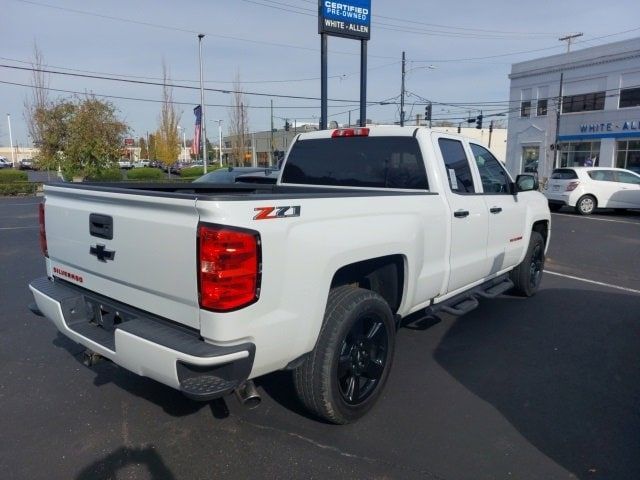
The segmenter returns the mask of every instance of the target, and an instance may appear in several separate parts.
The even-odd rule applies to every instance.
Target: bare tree
[[[180,152],[180,142],[179,133],[177,129],[181,116],[173,102],[173,88],[170,84],[170,74],[165,62],[163,60],[163,101],[159,118],[159,126],[154,137],[155,139],[155,146],[157,159],[168,166],[174,163],[178,159]]]
[[[41,146],[43,141],[45,124],[45,113],[49,105],[49,76],[42,70],[45,65],[44,60],[44,55],[37,45],[34,41],[33,50],[33,57],[31,77],[31,94],[24,99],[24,115],[30,137],[35,146]],[[47,163],[45,158],[40,158],[37,160]]]
[[[240,80],[240,73],[237,72],[234,80],[233,87],[234,92],[233,97],[233,105],[230,112],[230,134],[231,142],[230,163],[237,165],[245,165],[247,161],[247,156],[249,149],[248,145],[249,139],[249,121],[247,104]]]

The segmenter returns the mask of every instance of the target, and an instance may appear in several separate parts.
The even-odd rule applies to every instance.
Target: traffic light
[[[425,108],[425,120],[427,121],[431,121],[432,117],[432,104],[430,103],[428,103]]]
[[[493,131],[493,120],[491,120],[489,127],[489,132],[492,133]]]
[[[476,129],[482,129],[482,127],[483,115],[481,114],[477,116],[475,121],[476,123]]]
[[[285,131],[289,131],[290,129],[290,124],[287,119],[285,122],[285,123],[284,127]]]

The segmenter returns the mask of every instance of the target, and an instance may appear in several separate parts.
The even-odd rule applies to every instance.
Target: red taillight
[[[41,250],[44,256],[48,258],[48,251],[46,235],[45,224],[45,206],[44,202],[39,204],[39,237]]]
[[[347,128],[345,129],[340,129],[334,130],[332,134],[332,138],[341,137],[350,137],[369,136],[370,128]]]
[[[211,225],[200,225],[198,229],[199,254],[198,263],[200,307],[205,309],[217,311],[228,311],[244,307],[257,300],[260,278],[260,244],[259,235],[252,231],[231,229],[227,227]]]
[[[575,190],[578,186],[579,185],[579,181],[573,181],[568,184],[567,185],[565,190],[567,191],[571,191]]]

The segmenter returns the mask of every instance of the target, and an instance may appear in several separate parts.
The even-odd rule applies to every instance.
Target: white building
[[[628,40],[514,64],[511,71],[510,98],[511,112],[509,116],[507,146],[507,168],[511,173],[536,172],[544,182],[554,168],[566,166],[587,166],[594,165],[627,168],[640,171],[640,37]],[[561,75],[562,79],[562,102],[559,101]]]

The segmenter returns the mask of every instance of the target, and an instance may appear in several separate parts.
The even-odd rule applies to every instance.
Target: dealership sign
[[[344,0],[340,1],[324,0],[319,0],[319,33],[325,33],[331,35],[355,39],[370,40],[371,10],[371,0]]]

